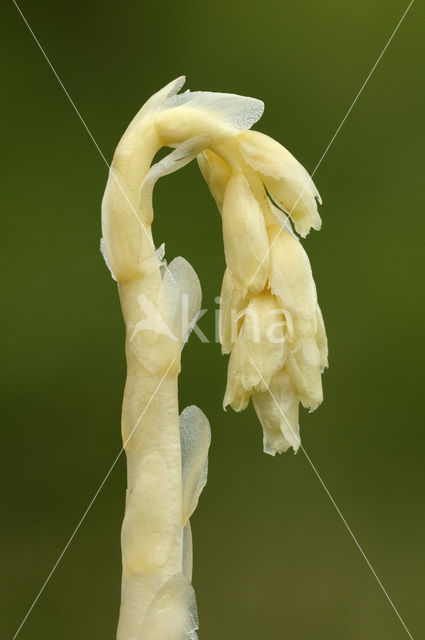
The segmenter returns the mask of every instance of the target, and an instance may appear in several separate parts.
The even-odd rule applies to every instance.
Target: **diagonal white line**
[[[295,202],[288,214],[290,216],[298,203],[307,187],[308,187],[317,171],[351,112],[375,70],[406,16],[415,0],[411,0],[381,52],[371,69],[350,106],[344,116],[328,144],[322,154],[314,169]],[[283,229],[283,225],[274,238],[258,267],[251,279],[249,285],[253,281],[262,265],[267,258],[274,244],[277,240]]]
[[[291,430],[312,469],[342,521],[373,575],[387,599],[410,639],[413,640],[413,637],[396,607],[389,595],[364,551],[335,501],[321,476],[301,442],[298,435],[294,430],[284,413],[278,402],[269,387],[253,358],[249,356],[264,384],[282,416]]]
[[[66,96],[72,107],[82,124],[114,179],[123,195],[127,201],[132,211],[144,232],[155,250],[155,246],[153,240],[140,219],[135,209],[133,204],[130,200],[120,182],[112,167],[108,162],[92,133],[85,121],[58,74],[23,13],[16,1],[17,0],[12,0],[12,1],[42,54]],[[165,261],[162,263],[174,282],[175,280]]]
[[[43,584],[34,600],[28,610],[12,639],[15,640],[51,578],[76,534],[86,517],[103,487],[128,443],[143,417],[159,389],[161,385],[173,364],[176,358],[174,357],[161,379],[130,433],[116,457],[87,507],[78,523]]]

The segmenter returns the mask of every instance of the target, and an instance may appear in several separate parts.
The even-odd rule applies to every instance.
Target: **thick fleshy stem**
[[[187,327],[182,326],[183,310],[178,308],[186,305],[186,323],[190,324],[199,309],[201,295],[198,279],[188,263],[180,258],[164,268],[153,244],[150,227],[144,220],[146,213],[138,204],[139,191],[156,151],[162,144],[150,121],[139,128],[137,139],[132,137],[132,126],[127,130],[115,153],[103,202],[103,227],[105,256],[118,285],[126,332],[127,377],[122,410],[122,435],[127,458],[128,473],[125,514],[122,529],[122,553],[123,567],[121,604],[117,640],[160,640],[167,638],[179,640],[196,638],[197,620],[195,598],[191,583],[191,540],[189,519],[206,479],[207,454],[210,438],[208,421],[199,409],[189,406],[179,418],[177,380],[180,369],[180,355]]]

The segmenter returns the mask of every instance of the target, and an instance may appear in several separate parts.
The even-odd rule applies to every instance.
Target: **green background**
[[[2,265],[2,491],[0,636],[10,640],[121,447],[119,421],[124,374],[123,328],[116,288],[99,254],[100,204],[108,170],[11,1],[3,9],[1,72],[2,84]],[[423,637],[424,555],[424,446],[423,143],[424,83],[420,61],[424,7],[415,2],[314,177],[323,198],[321,233],[313,232],[304,242],[312,263],[330,341],[330,368],[324,377],[325,402],[314,414],[301,413],[303,445],[415,638]],[[187,88],[239,93],[264,99],[266,111],[256,128],[280,140],[312,172],[408,4],[399,0],[218,2],[63,2],[22,0],[21,7],[108,161],[129,119],[152,93],[181,73],[188,76]],[[203,408],[213,426],[209,481],[192,521],[194,540],[194,578],[200,618],[200,639],[396,640],[408,637],[303,453],[272,458],[262,453],[261,429],[251,408],[241,414],[221,411],[227,362],[216,343],[202,344],[193,335],[184,353],[180,383],[181,407],[194,403]],[[120,459],[19,634],[21,639],[112,640],[115,634],[120,592],[120,534],[125,488],[125,459]],[[181,254],[193,264],[203,285],[204,307],[211,310],[199,323],[211,340],[224,263],[219,216],[195,165],[191,165],[160,183],[155,194],[155,243],[165,242],[168,259]]]

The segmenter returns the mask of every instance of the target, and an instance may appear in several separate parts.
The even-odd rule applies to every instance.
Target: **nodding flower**
[[[224,353],[230,353],[227,385],[223,406],[231,405],[236,411],[244,410],[251,398],[264,432],[264,451],[273,455],[292,447],[296,452],[300,445],[298,410],[300,403],[312,412],[323,400],[321,375],[328,364],[327,339],[309,259],[296,234],[305,237],[311,228],[319,230],[322,222],[316,206],[321,197],[307,172],[288,150],[271,138],[258,131],[234,132],[232,140],[226,140],[199,154],[198,163],[222,215],[224,245],[227,268],[223,280],[220,311],[220,337]]]
[[[104,214],[104,233],[105,253],[117,280],[125,280],[137,273],[147,273],[156,259],[148,242],[153,215],[152,194],[155,183],[160,177],[176,171],[195,158],[221,214],[226,265],[221,295],[220,316],[220,336],[223,352],[230,354],[224,405],[230,404],[237,412],[243,410],[251,399],[264,431],[264,450],[273,455],[292,447],[296,451],[299,445],[298,403],[312,411],[323,401],[321,374],[328,365],[327,339],[308,257],[297,236],[305,237],[311,229],[319,230],[322,222],[317,209],[320,196],[308,173],[287,149],[268,136],[250,129],[261,117],[265,106],[260,100],[231,94],[186,91],[178,94],[184,83],[184,78],[178,78],[149,99],[130,124],[114,158],[111,171],[120,178],[122,172],[128,203],[120,196],[119,221],[114,219],[115,212],[111,206]],[[124,227],[122,220],[123,208],[128,210],[135,204],[140,229],[134,219],[125,227],[127,255],[123,261],[107,238],[110,229],[115,235],[115,247]],[[156,153],[164,145],[174,149],[158,163],[151,164]],[[114,202],[113,193],[119,187],[110,180],[107,202]],[[126,173],[130,156],[132,160],[131,176]],[[132,218],[127,211],[127,223]]]

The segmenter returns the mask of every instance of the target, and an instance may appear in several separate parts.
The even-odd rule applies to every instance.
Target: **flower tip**
[[[256,99],[258,109],[261,113],[261,114],[260,118],[264,113],[265,107],[265,103],[261,100],[260,99]]]
[[[307,408],[309,413],[313,413],[320,405],[322,401],[321,399],[320,401],[316,401],[310,404],[310,406],[305,406],[305,408]]]
[[[317,231],[320,231],[322,224],[322,220],[316,209],[314,216],[304,216],[300,218],[293,220],[296,232],[304,239],[310,232],[312,228]]]
[[[320,230],[322,226],[322,220],[319,215],[318,215],[316,220],[312,223],[312,228],[317,231],[321,231]]]
[[[230,405],[235,412],[240,412],[246,409],[249,403],[250,398],[250,394],[248,392],[244,391],[235,392],[231,390],[226,389],[223,402],[223,407],[226,412],[226,407]]]
[[[264,453],[265,453],[272,456],[273,457],[275,457],[277,450],[269,445],[269,443],[265,442],[264,441],[263,448]]]
[[[309,233],[310,233],[311,227],[306,228],[306,227],[298,225],[296,222],[295,225],[294,225],[297,232],[302,238],[306,238]]]
[[[169,92],[167,97],[170,97],[177,94],[182,88],[184,85],[186,81],[186,77],[185,75],[181,75],[176,78],[167,85],[166,88],[168,88]]]

